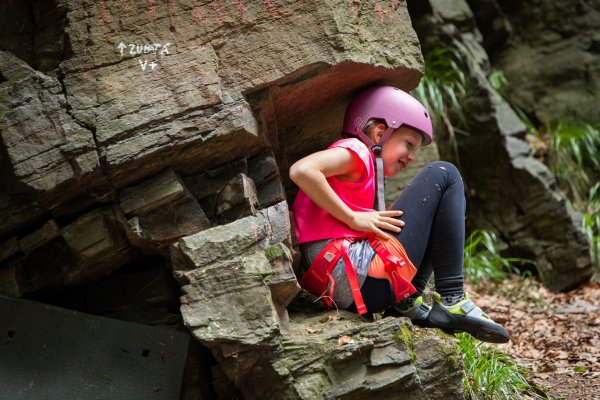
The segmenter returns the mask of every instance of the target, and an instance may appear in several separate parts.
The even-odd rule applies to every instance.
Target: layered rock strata
[[[488,80],[491,69],[488,55],[482,45],[482,37],[471,9],[466,1],[456,0],[451,2],[431,0],[427,2],[409,2],[414,22],[425,51],[440,47],[452,47],[457,49],[462,58],[464,71],[468,78],[469,89],[464,103],[468,134],[458,136],[459,166],[469,191],[468,215],[472,226],[494,230],[507,247],[507,254],[535,261],[545,283],[550,288],[556,290],[568,290],[589,279],[594,270],[589,253],[589,245],[581,227],[581,216],[573,210],[557,187],[554,177],[549,169],[533,157],[533,151],[525,140],[526,129],[511,107],[492,87]]]
[[[404,321],[390,319],[369,324],[346,315],[342,323],[332,322],[318,335],[304,337],[305,328],[319,324],[288,313],[287,306],[300,290],[292,266],[294,257],[286,196],[294,191],[286,175],[289,164],[301,156],[324,146],[338,136],[345,107],[353,92],[372,83],[387,83],[411,90],[422,75],[422,55],[404,3],[397,1],[370,2],[328,1],[234,2],[82,0],[26,1],[27,12],[21,12],[22,2],[9,0],[0,7],[4,30],[0,31],[0,162],[2,166],[0,201],[0,292],[14,296],[28,296],[36,292],[92,282],[134,260],[157,254],[171,264],[182,291],[181,306],[182,321],[220,363],[213,374],[216,386],[233,388],[246,398],[353,398],[360,394],[373,394],[374,398],[393,398],[402,390],[414,398],[441,393],[444,375],[459,383],[460,363],[445,361],[457,357],[450,340],[427,336],[418,340]],[[462,396],[460,384],[451,386],[442,397],[457,398]],[[337,341],[344,336],[353,337],[354,344]],[[404,331],[403,342],[393,339]],[[17,37],[27,45],[14,44]]]

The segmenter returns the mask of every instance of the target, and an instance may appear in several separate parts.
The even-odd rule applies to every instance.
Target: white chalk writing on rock
[[[128,43],[120,42],[117,48],[121,58],[129,56],[133,57],[143,55],[153,54],[162,56],[169,55],[169,47],[172,43],[167,43],[163,44],[159,43],[144,43],[140,44],[136,43]],[[139,64],[142,71],[146,71],[147,67],[149,71],[154,71],[158,65],[155,61],[149,61],[146,59],[138,59]]]
[[[149,63],[148,64],[148,60],[144,60],[143,63],[141,59],[139,61],[138,59],[142,71],[145,71],[148,65],[151,69],[152,70],[154,70],[158,64],[157,63],[153,61]]]

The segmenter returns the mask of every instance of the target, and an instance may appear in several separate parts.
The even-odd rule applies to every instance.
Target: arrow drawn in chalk
[[[120,52],[120,56],[122,57],[124,56],[124,52],[122,51],[127,47],[122,41],[117,47]]]

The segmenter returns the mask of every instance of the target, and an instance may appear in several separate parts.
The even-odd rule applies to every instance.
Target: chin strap
[[[385,200],[383,195],[384,193],[383,165],[383,160],[381,157],[381,147],[377,146],[379,149],[379,154],[375,153],[375,163],[377,167],[377,181],[376,185],[377,197],[377,205],[380,211],[385,211]]]
[[[359,132],[358,136],[363,143],[370,147],[375,156],[376,175],[377,177],[375,183],[375,189],[377,197],[378,207],[378,211],[384,211],[386,210],[384,195],[384,180],[383,161],[381,155],[383,145],[392,133],[394,129],[390,128],[387,128],[381,138],[379,144],[375,144],[368,136],[361,132]]]

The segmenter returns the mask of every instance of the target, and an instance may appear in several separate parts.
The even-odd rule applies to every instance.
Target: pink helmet
[[[345,133],[359,137],[364,141],[366,137],[362,132],[369,119],[380,119],[385,121],[388,127],[380,142],[381,146],[393,131],[403,125],[407,125],[423,134],[423,145],[431,144],[432,138],[432,123],[428,112],[422,104],[409,94],[400,89],[390,86],[377,86],[366,89],[359,93],[349,105],[346,111],[343,129]]]

